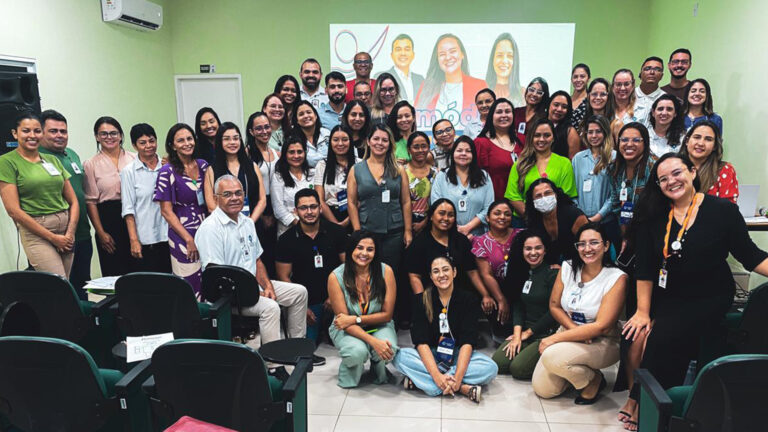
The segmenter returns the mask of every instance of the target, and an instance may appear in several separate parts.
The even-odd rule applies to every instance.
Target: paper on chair
[[[134,337],[126,337],[126,343],[127,363],[130,363],[150,359],[155,349],[167,342],[174,340],[173,333],[164,333],[162,334]]]

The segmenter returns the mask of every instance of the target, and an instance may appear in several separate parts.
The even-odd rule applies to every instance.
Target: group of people
[[[137,271],[171,272],[185,279],[199,296],[202,270],[213,264],[238,265],[254,274],[264,298],[244,314],[260,317],[262,343],[280,338],[280,306],[287,308],[286,335],[320,340],[325,329],[340,353],[339,386],[357,387],[369,359],[376,383],[386,382],[388,361],[406,376],[403,386],[433,395],[460,393],[479,402],[482,388],[500,372],[532,381],[535,393],[548,399],[575,387],[577,404],[595,403],[606,383],[600,370],[622,360],[620,382],[632,390],[618,417],[627,430],[637,430],[638,396],[632,373],[637,367],[649,368],[665,388],[681,384],[689,360],[696,357],[699,337],[719,322],[733,298],[734,284],[726,259],[730,252],[749,269],[768,276],[768,255],[753,244],[735,204],[739,188],[734,167],[723,160],[722,120],[714,111],[709,83],[703,79],[687,80],[692,58],[687,49],[677,49],[669,57],[670,84],[659,87],[665,69],[663,59],[651,56],[641,63],[637,87],[632,70],[619,68],[610,80],[592,77],[588,65],[578,64],[572,70],[573,92],[550,91],[546,79],[537,76],[518,96],[483,87],[473,95],[477,116],[461,134],[449,119],[437,119],[429,134],[417,130],[415,110],[401,91],[401,81],[386,72],[372,80],[370,54],[356,54],[353,81],[334,71],[324,76],[318,61],[308,58],[298,69],[301,83],[291,75],[281,76],[259,110],[248,117],[244,132],[206,106],[197,113],[194,128],[182,122],[169,128],[161,157],[154,128],[144,122],[133,126],[129,134],[134,152],[125,149],[123,128],[114,117],[100,117],[93,126],[97,154],[83,163],[67,143],[67,120],[57,111],[20,115],[13,130],[19,148],[0,157],[0,192],[4,206],[17,225],[31,267],[68,277],[78,291],[89,277],[92,224],[103,276]],[[479,318],[487,317],[499,347],[491,358],[476,351]],[[414,349],[397,347],[396,329],[410,329]]]

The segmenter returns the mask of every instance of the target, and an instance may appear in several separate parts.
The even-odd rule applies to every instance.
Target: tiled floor
[[[617,411],[626,399],[627,393],[607,393],[593,406],[578,406],[573,403],[575,392],[550,400],[539,399],[534,393],[529,382],[518,381],[506,376],[499,376],[483,390],[483,398],[479,406],[462,397],[428,397],[418,391],[405,391],[401,386],[402,376],[392,366],[388,367],[396,379],[395,384],[377,385],[368,382],[355,389],[341,389],[335,384],[340,359],[334,347],[322,343],[317,354],[327,357],[327,364],[315,368],[308,378],[309,418],[309,432],[459,432],[475,431],[490,432],[618,432],[624,430],[616,419]],[[399,332],[399,346],[411,346],[408,332]],[[615,367],[604,371],[611,387],[616,373]],[[493,351],[491,347],[480,350],[488,355]]]

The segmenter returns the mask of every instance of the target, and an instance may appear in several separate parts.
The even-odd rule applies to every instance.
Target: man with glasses
[[[353,64],[353,68],[355,72],[355,79],[346,81],[347,90],[347,94],[345,102],[349,102],[353,99],[354,95],[355,84],[359,82],[368,82],[372,90],[375,86],[375,79],[369,78],[373,67],[372,57],[366,52],[359,52],[354,57]]]
[[[320,81],[322,77],[321,67],[318,61],[313,58],[308,58],[301,65],[299,74],[302,84],[300,91],[301,100],[309,101],[318,112],[322,104],[327,104],[329,97],[320,85]]]
[[[338,225],[325,221],[321,216],[320,203],[318,193],[312,189],[304,188],[295,193],[295,211],[300,221],[279,237],[276,250],[276,260],[277,278],[281,281],[299,284],[307,288],[308,296],[308,307],[306,315],[307,327],[307,337],[318,342],[321,330],[330,324],[323,321],[324,316],[332,316],[327,290],[328,277],[344,260],[345,233]],[[326,362],[322,357],[314,356],[314,365],[320,365]]]
[[[362,102],[366,107],[371,108],[372,90],[370,83],[363,81],[359,81],[354,86],[354,92],[353,99]]]
[[[649,126],[649,118],[652,105],[659,97],[666,93],[658,86],[663,76],[663,59],[654,56],[648,58],[643,62],[639,76],[641,82],[639,86],[635,89],[636,99],[634,107],[634,115],[637,121]]]
[[[401,99],[406,100],[413,105],[416,94],[424,81],[424,77],[411,71],[410,67],[415,56],[413,40],[408,34],[400,34],[393,40],[390,55],[393,62],[393,67],[386,71],[394,77],[401,91]]]
[[[690,82],[687,78],[687,74],[691,67],[692,61],[692,57],[690,51],[685,48],[677,48],[670,56],[668,66],[671,76],[670,83],[661,88],[664,92],[675,95],[682,104],[686,92]]]
[[[281,306],[287,309],[287,324],[286,333],[289,338],[304,337],[306,333],[307,290],[301,285],[279,281],[271,281],[261,258],[263,251],[252,220],[241,212],[244,204],[244,192],[240,181],[232,175],[223,175],[216,180],[214,188],[217,207],[201,225],[195,236],[195,242],[198,248],[203,269],[212,264],[238,266],[254,274],[260,289],[261,297],[256,305],[241,310],[244,316],[258,316],[262,344],[280,339],[280,326]]]
[[[339,72],[333,71],[325,76],[325,82],[328,101],[322,104],[318,110],[319,117],[323,126],[329,130],[340,124],[342,114],[346,106],[345,100],[347,95],[346,78]]]

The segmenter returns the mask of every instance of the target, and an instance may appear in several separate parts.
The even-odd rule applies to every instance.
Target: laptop
[[[747,184],[745,185],[739,184],[739,195],[737,201],[738,207],[743,217],[750,218],[754,217],[756,214],[760,185],[753,185]]]

